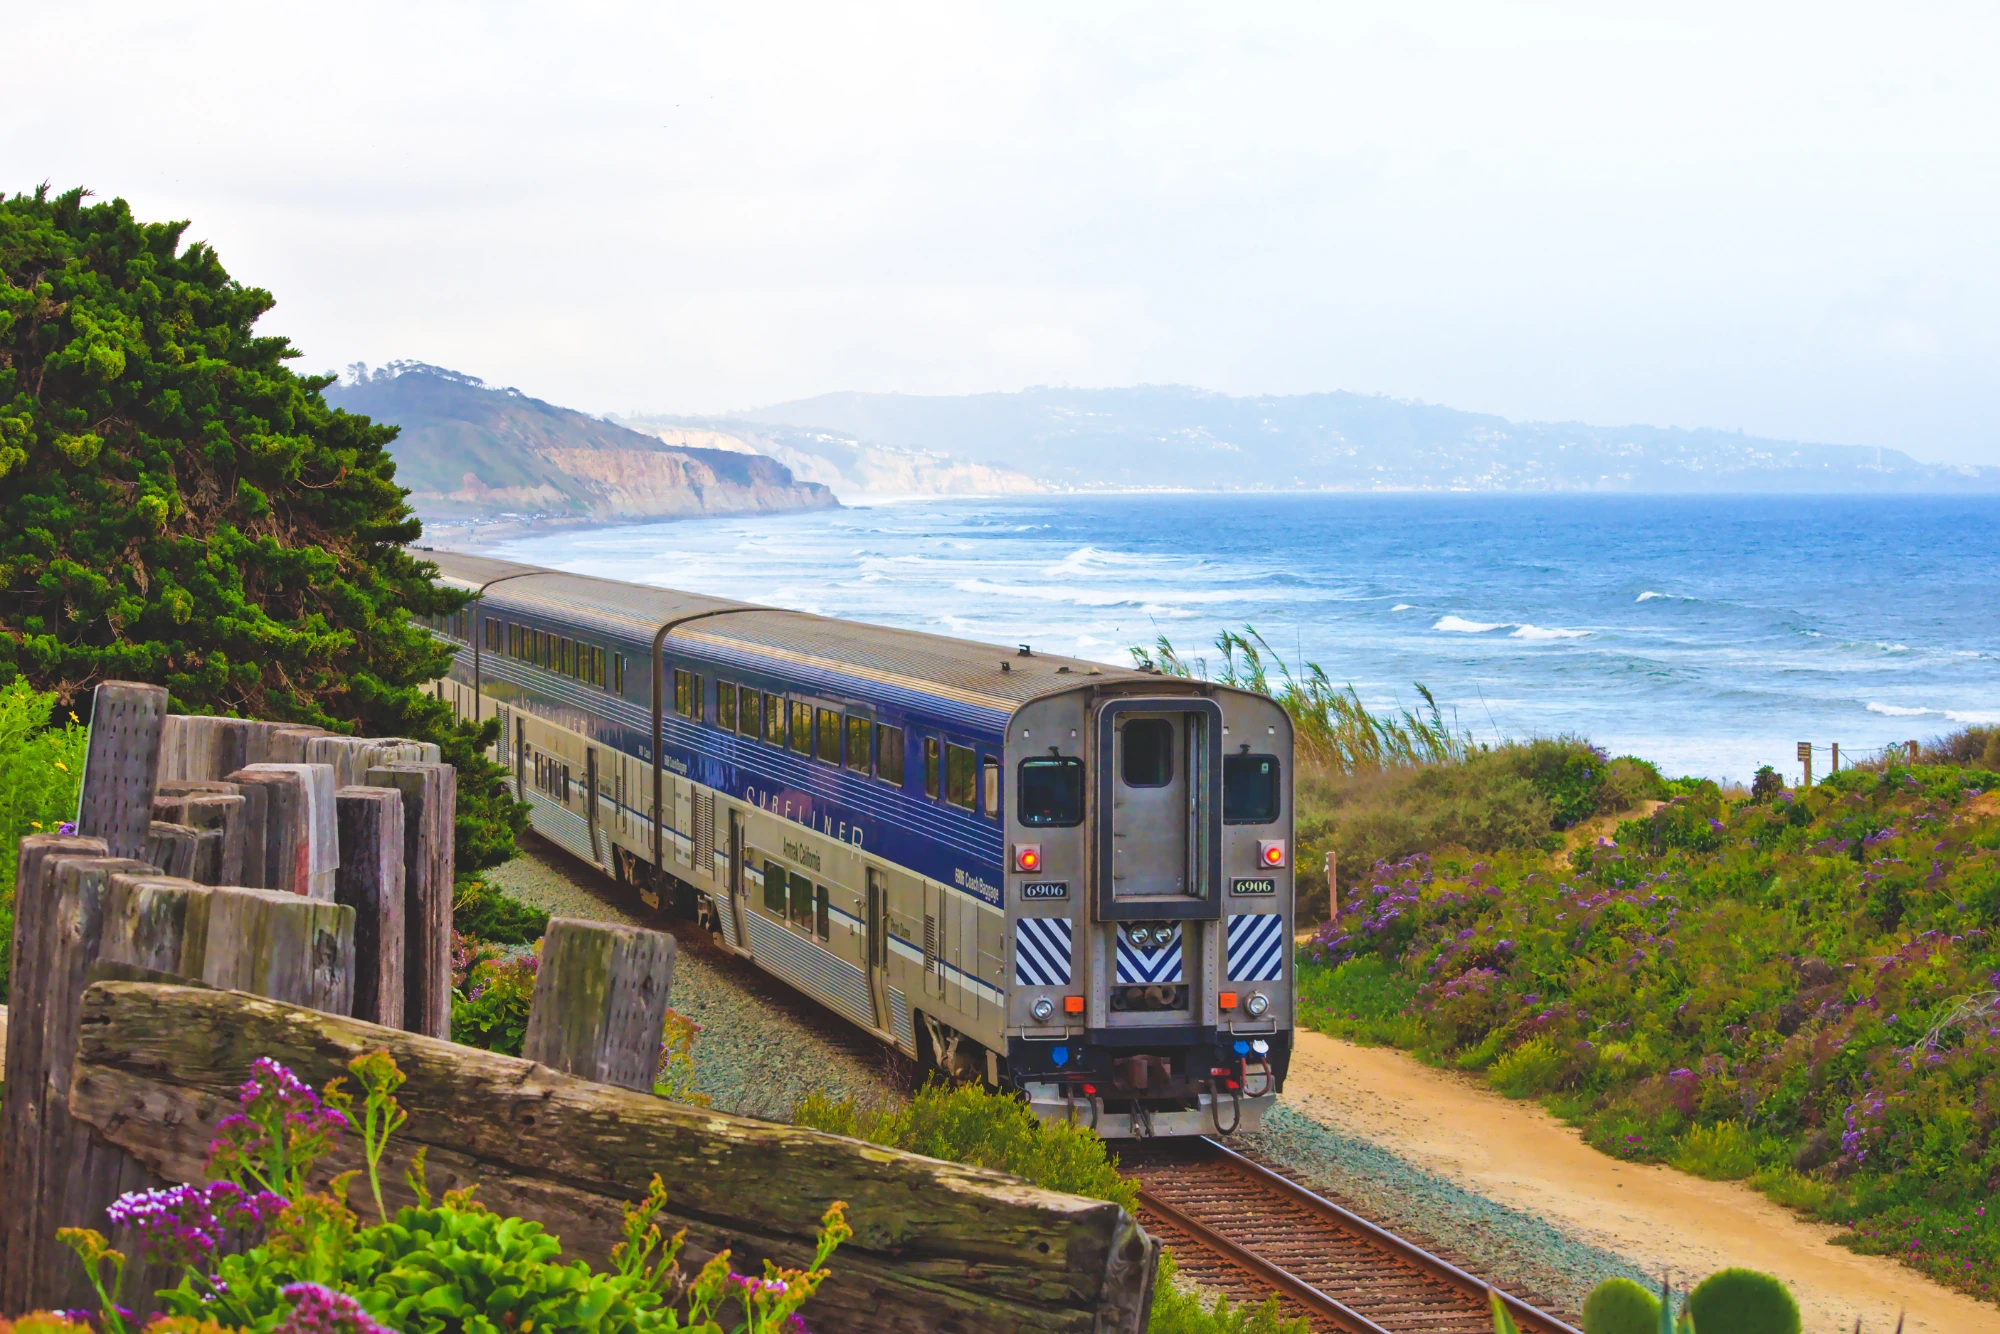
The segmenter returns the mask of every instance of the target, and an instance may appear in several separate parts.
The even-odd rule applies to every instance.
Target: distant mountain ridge
[[[797,478],[822,483],[843,496],[971,495],[1025,494],[1046,491],[1048,486],[1017,470],[954,458],[937,451],[869,443],[827,430],[768,425],[733,419],[652,414],[612,415],[609,419],[678,447],[701,447],[758,452],[782,462]]]
[[[1018,392],[946,397],[846,392],[787,402],[731,416],[736,420],[836,432],[875,444],[936,451],[956,459],[992,463],[1059,485],[1083,488],[1745,492],[2000,491],[2000,468],[1922,464],[1900,450],[1770,440],[1717,430],[1559,423],[1515,423],[1499,416],[1348,392],[1238,397],[1175,385],[1117,389],[1032,388]]]
[[[364,365],[324,393],[331,405],[403,428],[391,447],[399,483],[412,489],[411,504],[422,517],[441,519],[491,518],[502,515],[604,521],[834,508],[839,503],[827,486],[797,479],[783,464],[753,451],[669,446],[658,438],[506,389],[489,388],[478,377],[414,362],[397,362],[371,374]]]

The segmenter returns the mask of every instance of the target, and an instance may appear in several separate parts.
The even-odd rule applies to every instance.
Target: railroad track
[[[1173,1246],[1183,1271],[1241,1298],[1259,1302],[1273,1290],[1293,1313],[1306,1313],[1314,1329],[1354,1334],[1492,1334],[1487,1283],[1211,1139],[1137,1146],[1123,1155],[1122,1168],[1140,1183],[1141,1222]],[[1579,1334],[1572,1326],[1503,1291],[1500,1296],[1524,1334]]]

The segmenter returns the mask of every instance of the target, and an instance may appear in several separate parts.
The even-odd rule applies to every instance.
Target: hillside
[[[1836,492],[2000,490],[2000,469],[1928,466],[1897,450],[1775,441],[1716,430],[1515,422],[1493,415],[1345,392],[1239,398],[1176,385],[1116,389],[1031,388],[1025,391],[952,397],[843,393],[787,402],[739,415],[749,422],[816,428],[881,445],[938,451],[955,459],[992,463],[1066,486],[1225,489]]]
[[[697,447],[760,453],[783,463],[798,479],[821,483],[843,497],[871,496],[1032,494],[1049,488],[1028,475],[1011,469],[958,459],[936,451],[868,443],[829,431],[720,419],[649,414],[611,417],[620,424],[653,436],[674,447]]]
[[[669,445],[657,438],[505,389],[487,388],[479,378],[418,363],[400,362],[371,374],[363,366],[352,379],[325,390],[331,404],[402,428],[388,450],[397,462],[397,481],[412,489],[411,504],[426,519],[483,518],[504,514],[594,520],[624,520],[828,508],[839,503],[827,486],[797,479],[782,463],[750,451]]]

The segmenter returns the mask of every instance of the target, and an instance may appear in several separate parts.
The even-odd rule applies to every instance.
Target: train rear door
[[[873,1007],[874,1025],[880,1031],[893,1031],[888,991],[887,952],[888,887],[886,872],[869,866],[866,870],[865,925],[865,956],[869,991]]]

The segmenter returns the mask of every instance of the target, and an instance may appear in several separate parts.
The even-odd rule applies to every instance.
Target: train
[[[451,670],[430,688],[462,718],[500,720],[494,758],[509,768],[534,830],[648,905],[684,913],[719,944],[911,1058],[922,1073],[1018,1093],[1040,1117],[1087,1124],[1109,1139],[1229,1134],[1256,1128],[1284,1086],[1293,1036],[1293,733],[1287,713],[1267,696],[1222,684],[713,597],[452,552],[422,551],[441,583],[470,595],[461,610],[425,619],[456,650]]]

